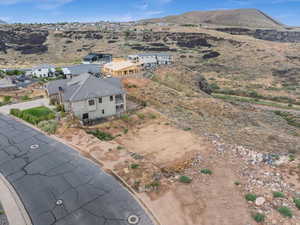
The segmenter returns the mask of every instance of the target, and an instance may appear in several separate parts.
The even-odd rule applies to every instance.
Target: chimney
[[[59,104],[62,104],[62,98],[63,100],[62,96],[64,92],[63,88],[60,86],[58,87],[59,93]]]

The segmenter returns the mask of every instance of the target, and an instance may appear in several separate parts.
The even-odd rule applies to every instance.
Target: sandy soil
[[[83,154],[91,158],[101,164],[106,169],[114,170],[126,180],[130,181],[135,177],[132,173],[133,170],[129,168],[130,163],[135,162],[141,164],[155,165],[160,168],[169,167],[183,163],[196,156],[201,157],[203,163],[199,163],[192,169],[186,169],[180,171],[185,174],[193,178],[192,184],[181,184],[177,181],[169,182],[162,187],[163,191],[143,192],[137,194],[145,203],[163,225],[234,225],[249,224],[252,220],[248,211],[246,203],[239,189],[234,185],[234,181],[238,180],[234,171],[226,158],[222,160],[217,156],[213,146],[204,137],[200,137],[194,134],[190,131],[185,131],[171,126],[166,119],[161,116],[154,119],[138,119],[134,116],[127,126],[129,129],[128,133],[124,134],[112,141],[106,142],[101,141],[94,137],[86,134],[83,130],[75,128],[61,128],[57,136],[64,139],[68,143],[78,148]],[[119,133],[116,124],[121,124],[121,127],[125,126],[124,122],[118,122],[98,125],[98,127],[105,127],[115,134]],[[145,179],[149,179],[156,170],[152,168],[146,169],[141,168],[137,173]],[[215,172],[210,176],[204,175],[199,172],[200,168],[204,166],[213,170]],[[136,153],[144,157],[142,160],[133,160],[130,153]],[[147,112],[154,113],[153,109],[146,109],[141,112],[147,116]],[[121,145],[122,150],[118,149]]]
[[[183,158],[186,153],[191,153],[196,152],[207,147],[200,138],[192,134],[192,133],[177,129],[169,125],[155,124],[151,124],[144,127],[140,128],[138,132],[131,133],[124,138],[119,139],[119,142],[127,148],[134,152],[139,153],[145,156],[152,156],[156,163],[167,165],[175,161]]]

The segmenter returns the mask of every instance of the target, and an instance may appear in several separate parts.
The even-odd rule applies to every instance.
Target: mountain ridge
[[[246,8],[244,9],[216,10],[210,11],[195,11],[187,12],[182,14],[170,16],[165,17],[142,20],[144,22],[160,22],[180,24],[202,24],[202,23],[206,24],[226,26],[248,27],[251,28],[265,28],[278,29],[285,28],[286,26],[265,13],[257,9]]]

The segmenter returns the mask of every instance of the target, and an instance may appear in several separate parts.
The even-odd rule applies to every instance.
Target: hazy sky
[[[167,15],[178,14],[189,11],[198,10],[232,9],[237,8],[256,8],[262,10],[276,19],[288,25],[300,25],[300,0],[0,0],[0,19],[10,22],[63,22],[75,21],[90,22],[102,20],[119,21],[127,21],[145,18],[161,17]]]

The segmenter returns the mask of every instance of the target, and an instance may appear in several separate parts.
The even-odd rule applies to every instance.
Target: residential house
[[[51,77],[55,76],[55,70],[56,72],[55,66],[46,64],[44,64],[33,68],[32,71],[32,76],[38,77],[40,78]]]
[[[167,53],[142,53],[144,54],[139,54],[129,55],[128,58],[130,60],[133,62],[136,62],[141,63],[143,67],[150,68],[155,67],[159,65],[167,65],[172,64],[173,60],[173,56]]]
[[[138,63],[127,60],[123,60],[117,59],[113,61],[113,62],[105,64],[103,67],[103,70],[102,70],[104,74],[115,76],[124,76],[141,72],[142,68],[140,64]]]
[[[13,77],[7,76],[2,79],[0,79],[0,90],[4,91],[15,90],[17,89],[17,86],[12,78]]]
[[[101,69],[101,65],[99,64],[77,64],[79,65],[75,65],[64,67],[62,67],[63,74],[67,77],[65,78],[71,78],[77,76],[81,75],[79,74],[89,73],[97,76],[100,75]]]
[[[89,54],[83,58],[83,64],[103,64],[108,63],[112,61],[112,54],[96,53],[91,53]]]
[[[72,112],[75,116],[84,121],[89,121],[120,114],[126,110],[126,95],[121,80],[113,77],[109,78],[96,78],[95,76],[88,74],[83,74],[81,75],[70,79],[58,80],[49,82],[46,87],[46,92],[52,102],[55,102],[59,104],[63,104],[66,111],[68,112]]]

